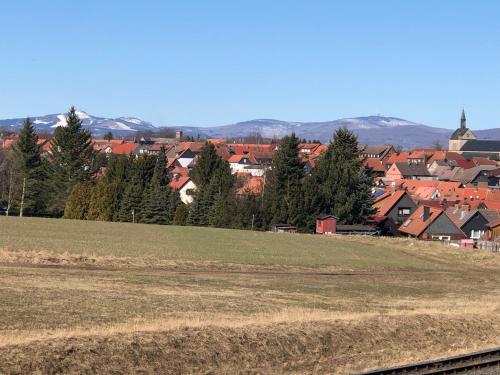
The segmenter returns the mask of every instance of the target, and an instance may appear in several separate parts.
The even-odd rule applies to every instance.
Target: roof
[[[385,161],[386,166],[387,165],[390,165],[394,163],[403,162],[407,162],[409,154],[408,152],[403,152],[399,153],[394,153],[389,156]]]
[[[128,143],[124,144],[115,144],[111,145],[112,153],[115,154],[130,154],[134,152],[138,146],[138,144],[136,143]]]
[[[500,141],[492,140],[469,140],[461,147],[460,151],[473,151],[494,152],[500,152]]]
[[[179,190],[186,184],[191,180],[190,177],[186,176],[179,176],[178,178],[174,178],[170,180],[169,186],[174,190]]]
[[[400,226],[399,231],[416,237],[420,236],[436,219],[444,213],[444,210],[440,208],[424,206],[422,205],[417,208],[417,210]],[[425,207],[429,208],[429,216],[427,220],[423,220],[424,208]]]
[[[221,138],[211,138],[207,139],[207,142],[215,144],[225,143],[226,141],[225,139]]]
[[[195,153],[201,152],[201,151],[205,145],[205,143],[203,142],[183,142],[176,146],[176,151],[179,155],[188,150],[188,149]]]
[[[479,209],[478,212],[490,223],[496,222],[500,220],[500,214],[498,210],[499,209]]]
[[[427,168],[424,164],[412,164],[397,162],[396,165],[397,169],[400,171],[403,176],[430,176],[430,174]]]
[[[485,201],[481,202],[486,208],[491,209],[495,209],[500,210],[500,201],[483,200]]]
[[[489,157],[472,157],[471,160],[475,165],[480,166],[488,165],[497,166],[497,162],[488,158]]]
[[[386,216],[389,212],[401,199],[401,198],[407,194],[406,191],[402,190],[397,190],[395,192],[383,199],[382,203],[378,210],[378,214],[384,216]]]
[[[306,150],[308,150],[312,152],[314,150],[322,144],[316,143],[302,143],[298,145],[298,149],[301,150],[301,149]]]
[[[459,128],[454,131],[455,132],[451,135],[450,139],[453,140],[458,140],[460,136],[461,137],[469,130],[471,129],[467,128]]]
[[[239,188],[237,193],[240,195],[257,195],[262,193],[264,184],[264,178],[259,176],[253,176],[245,180],[244,184],[240,189]]]
[[[374,154],[383,156],[383,155],[389,151],[393,147],[390,145],[367,145],[363,147],[362,148],[362,153],[365,154]]]
[[[251,152],[247,154],[242,154],[232,155],[228,160],[229,163],[240,163],[242,159],[246,158],[247,159],[249,160],[250,164],[258,164],[258,163],[256,159]]]
[[[178,174],[182,176],[187,176],[189,175],[189,171],[188,168],[185,168],[180,166],[176,166],[173,170],[170,171],[171,174]]]
[[[455,207],[450,207],[446,209],[446,212],[449,218],[460,228],[464,225],[473,217],[477,214],[478,214],[478,210],[468,210]]]
[[[367,158],[363,161],[364,167],[377,172],[385,172],[386,169],[385,168],[383,163],[377,158]]]

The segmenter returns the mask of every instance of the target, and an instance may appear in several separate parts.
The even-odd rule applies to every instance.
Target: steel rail
[[[500,347],[493,349],[450,357],[403,366],[381,369],[363,373],[358,375],[397,375],[401,374],[414,375],[441,375],[465,373],[479,369],[498,367],[500,375]]]

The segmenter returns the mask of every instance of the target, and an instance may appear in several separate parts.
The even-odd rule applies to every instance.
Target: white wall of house
[[[191,163],[194,159],[195,158],[181,158],[183,157],[177,159],[177,160],[182,167],[187,168]]]
[[[189,180],[179,191],[181,201],[185,204],[189,204],[193,202],[193,196],[189,193],[195,190],[196,190],[196,186],[193,181]]]
[[[256,166],[246,164],[234,163],[230,163],[231,173],[235,174],[239,172],[249,173],[252,176],[263,176],[265,172],[265,167],[260,165]]]

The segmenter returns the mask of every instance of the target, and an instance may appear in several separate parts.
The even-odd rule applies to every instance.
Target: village
[[[422,240],[435,240],[459,243],[464,247],[485,246],[497,248],[495,241],[500,237],[500,142],[477,140],[466,124],[465,115],[463,111],[460,126],[450,138],[448,150],[437,148],[418,148],[406,151],[398,150],[392,145],[359,145],[364,168],[373,175],[373,206],[375,213],[365,224],[338,224],[335,215],[319,215],[316,220],[315,233],[320,234],[354,234],[413,237]],[[179,192],[182,203],[189,206],[193,201],[193,194],[197,188],[190,176],[190,172],[197,162],[198,156],[206,142],[213,144],[219,157],[229,163],[232,174],[237,177],[237,196],[258,196],[263,193],[266,172],[270,167],[274,153],[279,147],[279,143],[241,143],[229,142],[224,139],[185,140],[181,131],[177,131],[172,138],[150,136],[132,140],[120,139],[92,139],[94,151],[106,157],[113,155],[137,156],[144,155],[158,155],[161,150],[166,154],[170,188]],[[318,160],[327,149],[327,145],[309,142],[298,144],[298,154],[306,174],[312,173]],[[15,144],[17,134],[0,137],[0,147],[7,150]],[[47,156],[51,148],[51,138],[39,138],[38,142],[42,156]],[[287,223],[273,225],[270,229],[277,232],[295,232],[297,228]]]

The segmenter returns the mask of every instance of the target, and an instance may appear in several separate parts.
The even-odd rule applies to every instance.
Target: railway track
[[[427,361],[405,366],[391,368],[381,369],[364,373],[359,375],[396,375],[400,374],[413,375],[435,375],[476,373],[480,374],[480,370],[485,369],[494,370],[498,372],[489,372],[489,374],[500,374],[500,347],[494,349],[457,356],[450,357],[432,361]]]

